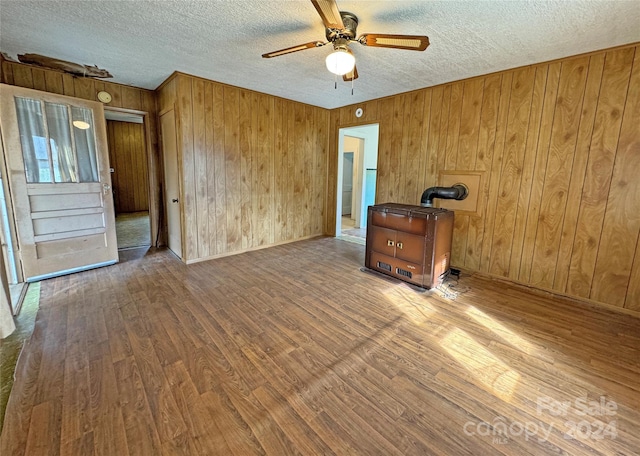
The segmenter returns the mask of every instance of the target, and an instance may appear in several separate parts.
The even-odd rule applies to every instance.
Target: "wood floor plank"
[[[548,454],[597,455],[634,454],[640,444],[640,318],[611,309],[531,291],[513,284],[466,274],[439,290],[423,291],[404,283],[361,270],[365,247],[332,238],[318,238],[186,266],[165,250],[151,250],[144,256],[124,251],[120,264],[44,281],[34,332],[21,354],[0,440],[0,454],[15,455],[245,455],[386,454],[425,455],[477,454],[530,455]],[[615,403],[614,415],[580,415],[579,401],[602,401]],[[538,407],[541,400],[569,403],[565,414],[554,414]],[[597,437],[597,420],[615,427],[615,433]],[[568,439],[571,423],[581,423],[582,435]],[[525,435],[523,426],[537,426],[535,434]]]
[[[129,454],[138,455],[159,454],[161,445],[138,368],[134,358],[131,356],[115,363],[114,368],[119,390],[119,400],[122,407],[122,412]]]

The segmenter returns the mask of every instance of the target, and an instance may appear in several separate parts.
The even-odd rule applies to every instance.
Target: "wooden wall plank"
[[[314,190],[315,188],[313,211],[315,219],[313,226],[313,233],[319,233],[326,232],[323,228],[324,219],[328,218],[325,196],[327,193],[327,181],[329,174],[328,169],[328,165],[329,121],[328,111],[316,109],[315,114],[316,139],[315,152],[316,162],[314,175]]]
[[[301,236],[307,237],[312,234],[312,229],[311,196],[313,192],[311,181],[311,171],[313,168],[314,145],[313,138],[313,108],[308,105],[304,105],[304,150],[310,152],[310,157],[308,156],[301,160],[303,172],[302,178],[303,192],[303,211],[304,217]]]
[[[539,216],[546,171],[548,155],[555,112],[561,66],[560,61],[548,66],[542,115],[536,154],[536,162],[534,168],[534,173],[531,186],[530,195],[524,239],[522,250],[519,280],[528,283],[530,278],[534,247],[537,234]]]
[[[404,141],[403,128],[404,130],[404,109],[406,105],[405,99],[407,95],[401,95],[393,98],[393,109],[391,112],[392,121],[391,138],[391,145],[388,157],[391,160],[387,164],[387,173],[389,177],[389,185],[387,199],[389,201],[403,202],[401,193],[405,193],[400,191],[402,179],[403,157],[402,145]]]
[[[45,81],[46,91],[51,93],[64,94],[64,90],[62,73],[51,71],[47,71],[45,74]]]
[[[13,73],[14,85],[27,88],[33,88],[33,80],[32,67],[26,65],[22,65],[13,63],[12,65],[13,69]]]
[[[164,208],[162,204],[163,199],[162,190],[163,175],[162,160],[162,156],[160,152],[158,129],[158,119],[157,115],[158,111],[155,93],[150,91],[141,91],[142,111],[146,112],[145,121],[146,128],[145,132],[146,151],[149,185],[149,193],[150,223],[152,235],[152,245],[156,246],[165,245],[166,231],[162,223]]]
[[[214,151],[214,182],[208,181],[210,195],[215,195],[215,221],[213,225],[210,217],[210,227],[215,226],[216,236],[215,234],[216,241],[215,254],[219,255],[227,252],[228,248],[227,227],[226,190],[226,169],[225,146],[226,137],[225,124],[225,106],[224,87],[220,85],[209,83],[213,85],[213,129]]]
[[[460,134],[460,128],[462,112],[463,98],[464,82],[458,82],[450,85],[451,92],[447,133],[447,140],[444,152],[444,168],[439,169],[451,170],[456,168],[457,157]]]
[[[138,110],[142,110],[142,103],[140,91],[133,87],[125,86],[121,86],[122,102],[122,106],[126,106],[131,109]],[[97,93],[97,89],[95,92]],[[96,96],[94,93],[94,97]]]
[[[259,126],[259,94],[256,92],[251,92],[251,143],[252,145],[250,150],[251,158],[250,174],[246,177],[250,180],[251,190],[250,196],[251,218],[251,247],[258,245],[258,240],[261,235],[261,228],[259,224],[258,212],[259,208],[259,196],[260,192],[259,188],[258,173],[260,166],[260,151],[263,138],[258,132]]]
[[[81,98],[91,100],[96,100],[96,93],[94,89],[95,79],[78,77],[73,79],[74,87],[74,97]]]
[[[207,180],[207,159],[206,134],[205,89],[205,84],[203,80],[192,80],[192,87],[193,152],[194,156],[193,160],[195,187],[195,195],[196,219],[198,236],[197,251],[198,257],[206,257],[210,255],[209,207],[209,202]]]
[[[393,134],[393,122],[380,122],[379,133],[379,143],[377,171],[376,186],[376,203],[393,202],[391,185],[393,181],[391,171],[392,166]],[[394,112],[394,98],[387,98],[380,101],[379,110],[388,114]],[[337,151],[333,153],[337,161]],[[337,131],[334,138],[337,142]],[[331,182],[332,189],[335,184]]]
[[[489,174],[491,170],[495,144],[502,75],[496,74],[483,79],[483,93],[476,159],[476,170],[485,172],[482,181],[482,193],[479,200],[481,214],[488,210],[488,205],[490,186]],[[467,246],[465,254],[465,267],[474,270],[479,270],[481,259],[485,224],[484,217],[470,217],[467,235]]]
[[[438,155],[440,148],[440,126],[442,114],[442,108],[444,88],[440,86],[430,90],[431,94],[431,103],[429,109],[429,127],[426,157],[425,172],[426,174],[425,179],[426,183],[424,186],[423,191],[428,188],[437,185],[438,171]],[[382,130],[380,134],[382,141]]]
[[[604,54],[597,54],[590,57],[589,66],[574,160],[563,223],[557,261],[554,278],[553,289],[561,292],[565,292],[568,277],[579,212],[581,196],[584,184],[585,174],[591,141],[604,64]]]
[[[258,207],[255,211],[257,222],[257,238],[254,245],[259,246],[268,245],[274,242],[273,224],[271,222],[271,214],[273,214],[273,191],[275,167],[274,162],[274,149],[273,145],[274,139],[274,98],[260,94],[258,98],[257,116],[258,122],[257,134],[258,148],[258,165],[255,169],[257,176]],[[321,232],[323,227],[317,227],[316,232]]]
[[[455,168],[461,170],[476,170],[476,166],[480,124],[484,92],[485,78],[478,78],[464,82],[462,106],[459,135],[459,147],[457,155]]]
[[[511,91],[505,142],[504,158],[501,170],[492,246],[490,272],[496,275],[508,276],[511,255],[511,251],[515,248],[520,248],[512,243],[514,229],[517,213],[517,205],[521,181],[527,132],[529,124],[535,74],[535,70],[529,67],[514,71]]]
[[[463,90],[462,109],[460,118],[459,139],[458,150],[454,169],[467,171],[476,169],[480,122],[484,89],[484,79],[479,78],[463,82]],[[472,216],[456,214],[454,224],[454,239],[457,239],[453,253],[458,259],[458,264],[465,265],[469,238],[468,234]]]
[[[75,96],[75,88],[74,77],[69,74],[63,73],[65,74],[62,74],[63,85],[63,89],[64,95],[69,96]]]
[[[204,162],[204,182],[200,182],[206,189],[207,219],[206,224],[208,228],[207,233],[206,232],[209,255],[215,255],[217,252],[217,234],[216,223],[217,211],[215,187],[216,179],[216,164],[215,155],[216,153],[214,109],[214,84],[208,82],[204,82],[203,105],[204,114],[203,118],[204,126],[204,153],[200,160]]]
[[[104,90],[108,92],[112,95],[112,100],[109,104],[109,106],[114,107],[120,108],[127,107],[123,102],[122,97],[122,90],[123,86],[116,84],[108,82],[104,82],[105,87]]]
[[[146,148],[143,125],[131,123],[107,120],[107,135],[109,147],[109,154],[110,166],[115,170],[112,174],[112,185],[114,192],[114,204],[116,214],[136,212],[149,210],[149,197],[148,164],[145,150]]]
[[[224,112],[225,144],[224,148],[225,156],[225,180],[226,184],[225,199],[227,230],[227,252],[240,251],[242,247],[241,218],[242,218],[241,205],[242,188],[241,183],[241,170],[239,136],[239,89],[232,87],[224,87]]]
[[[174,107],[175,102],[177,98],[176,91],[176,84],[177,77],[174,75],[164,83],[161,88],[158,92],[158,112],[161,113]]]
[[[396,158],[397,182],[397,201],[403,203],[412,203],[406,183],[408,176],[408,165],[414,152],[409,150],[409,145],[410,137],[416,133],[410,129],[411,100],[412,93],[407,93],[402,96],[401,109],[401,142],[397,150]]]
[[[182,212],[182,240],[183,248],[182,253],[185,258],[192,258],[197,257],[199,237],[199,231],[197,221],[197,197],[195,177],[194,135],[192,82],[191,78],[180,76],[177,79],[177,125],[178,161],[179,173],[182,177],[181,182],[181,193],[180,197]]]
[[[2,71],[1,70],[2,76],[2,82],[11,85],[15,85],[13,73],[13,66],[11,62],[2,59],[0,63]]]
[[[251,98],[252,92],[245,90],[240,90],[239,95],[239,120],[240,184],[241,192],[240,196],[241,222],[240,228],[241,236],[241,248],[246,249],[252,246],[252,234],[253,230],[252,221],[252,204],[251,197],[253,189],[251,176],[252,164],[252,128],[251,124],[252,114]]]
[[[402,190],[404,190],[403,199],[407,204],[419,204],[420,196],[425,188],[421,188],[423,169],[422,171],[421,154],[422,150],[421,145],[424,132],[424,109],[425,91],[418,91],[407,94],[407,102],[405,110],[406,116],[405,126],[408,130],[404,136],[407,138],[406,153],[406,160],[404,160]]]
[[[299,103],[294,103],[293,112],[293,122],[294,142],[292,143],[293,147],[290,151],[290,158],[293,162],[293,171],[292,178],[293,188],[290,218],[293,239],[303,237],[304,229],[304,169],[305,165],[304,160],[304,155],[299,152],[304,150],[304,106]]]
[[[624,63],[629,54],[624,50],[606,53],[601,86],[582,195],[578,220],[566,291],[572,295],[586,298],[590,296],[608,197],[622,119],[622,107],[626,98],[631,68]]]
[[[274,100],[274,151],[278,151],[274,158],[275,162],[275,168],[280,171],[274,175],[274,207],[273,220],[274,242],[283,242],[286,238],[286,230],[284,224],[286,217],[286,195],[285,186],[286,177],[284,172],[286,164],[284,157],[285,147],[286,142],[284,116],[284,102],[281,98]]]
[[[563,62],[560,77],[558,95],[545,176],[545,183],[542,196],[537,234],[535,243],[530,282],[545,288],[552,288],[555,269],[548,268],[549,263],[556,265],[562,225],[566,208],[567,195],[576,147],[578,129],[587,76],[588,58],[582,58]]]
[[[46,85],[45,74],[46,74],[45,70],[36,68],[32,68],[32,73],[33,87],[35,90],[46,91]]]
[[[533,182],[538,141],[543,109],[548,67],[539,65],[536,69],[528,129],[526,137],[524,157],[516,217],[515,221],[509,270],[509,277],[516,280],[519,276],[528,211],[530,202],[531,188]]]
[[[325,209],[325,234],[336,235],[336,204],[338,153],[338,112],[334,110],[329,113],[327,167]],[[380,171],[380,166],[378,161],[378,175]],[[380,193],[376,192],[376,202],[378,197]],[[379,147],[379,155],[383,148]],[[381,181],[377,178],[377,183]]]
[[[437,170],[446,169],[446,150],[448,138],[448,133],[449,117],[451,97],[452,85],[447,83],[444,88],[442,103],[441,108],[442,112],[440,118],[439,134],[440,136],[437,160]]]
[[[625,109],[611,112],[611,116],[622,121],[611,183],[595,270],[590,297],[597,301],[622,307],[625,303],[632,270],[637,242],[640,231],[640,192],[629,191],[632,184],[638,181],[640,166],[640,140],[637,135],[640,124],[640,56],[636,50],[632,48],[616,52],[626,68],[633,68],[628,85],[621,82],[621,87],[628,86]]]
[[[295,126],[296,122],[295,103],[288,101],[285,105],[285,118],[284,122],[287,127],[286,138],[286,142],[284,146],[285,154],[283,157],[283,166],[286,170],[287,178],[285,181],[286,207],[285,225],[286,229],[286,239],[292,239],[296,237],[295,233],[296,195],[296,159],[297,151]]]
[[[419,147],[420,149],[418,166],[419,170],[417,179],[416,198],[417,204],[419,204],[422,193],[431,186],[430,182],[436,182],[435,166],[432,155],[433,151],[430,143],[431,135],[431,123],[433,90],[424,90],[425,94],[423,106],[423,112],[421,115],[423,119],[421,127],[422,131]]]

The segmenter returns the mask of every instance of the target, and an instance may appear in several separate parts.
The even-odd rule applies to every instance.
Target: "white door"
[[[345,152],[343,160],[343,171],[342,194],[342,216],[351,216],[352,212],[352,203],[353,181],[354,153],[352,152]]]
[[[33,281],[115,263],[118,259],[115,225],[107,149],[106,129],[103,108],[101,103],[0,84],[0,122],[18,241],[22,270],[27,281]]]
[[[178,166],[175,118],[174,110],[170,110],[160,117],[163,153],[165,186],[165,204],[167,217],[168,239],[168,247],[180,258],[182,258],[182,244],[179,193]]]

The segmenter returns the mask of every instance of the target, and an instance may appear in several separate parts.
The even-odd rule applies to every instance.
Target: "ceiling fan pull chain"
[[[337,74],[334,74],[334,89],[337,90]]]
[[[352,97],[354,94],[354,78],[352,74],[351,82],[352,82],[351,93]]]

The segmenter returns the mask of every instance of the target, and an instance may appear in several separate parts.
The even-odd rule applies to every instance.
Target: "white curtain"
[[[50,164],[46,140],[47,135],[44,125],[44,120],[40,101],[21,97],[16,97],[16,106],[20,135],[25,167],[27,182],[31,183],[46,182],[51,182]]]
[[[55,103],[44,103],[44,115],[42,111],[42,103],[38,100],[16,97],[16,106],[27,180],[28,183],[75,182],[99,182],[93,114],[90,109]],[[71,122],[69,117],[71,112]]]
[[[73,128],[76,148],[78,169],[80,182],[99,182],[96,151],[92,110],[86,108],[72,107],[72,122],[80,121],[90,126],[85,129],[77,128]]]
[[[45,108],[47,120],[47,127],[50,140],[55,182],[77,182],[77,178],[73,151],[68,109],[67,105],[52,103],[45,103]]]

